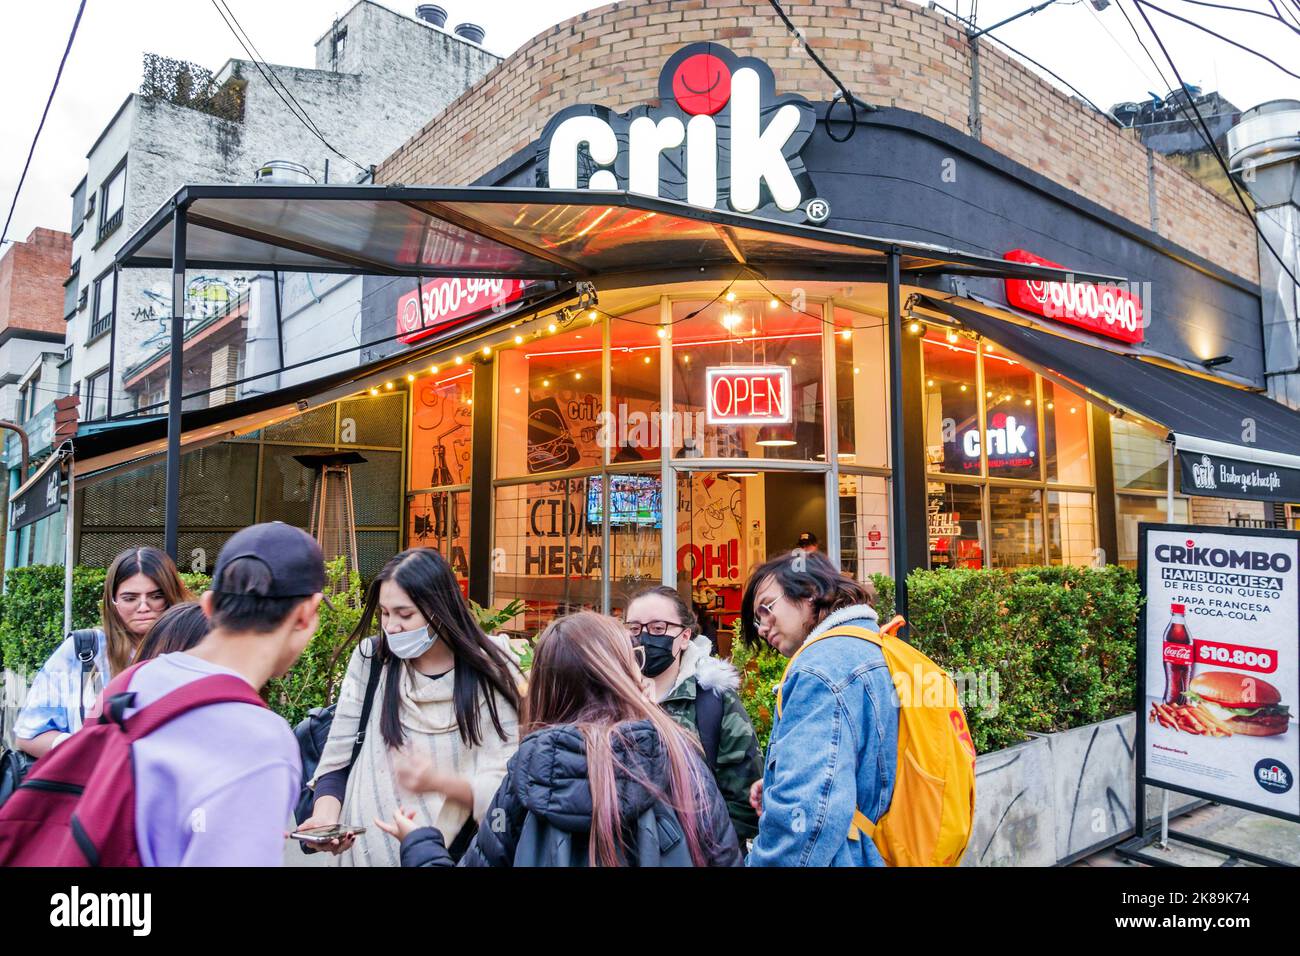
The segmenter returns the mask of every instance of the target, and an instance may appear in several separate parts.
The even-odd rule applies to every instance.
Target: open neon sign
[[[705,421],[712,425],[765,425],[788,424],[792,421],[792,378],[790,369],[783,366],[710,367],[706,371],[707,408]]]

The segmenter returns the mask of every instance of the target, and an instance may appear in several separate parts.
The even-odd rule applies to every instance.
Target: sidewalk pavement
[[[1300,865],[1300,825],[1250,811],[1222,805],[1210,804],[1173,819],[1170,823],[1172,829],[1296,865]],[[1181,866],[1251,866],[1256,865],[1188,845],[1171,839],[1167,850],[1153,844],[1143,851],[1153,857],[1164,859]],[[1146,866],[1124,859],[1112,847],[1079,861],[1073,866]]]

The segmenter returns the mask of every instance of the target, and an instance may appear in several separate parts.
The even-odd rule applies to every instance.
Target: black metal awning
[[[883,276],[888,253],[897,250],[904,278],[933,274],[1122,283],[1118,277],[1054,269],[920,243],[868,236],[690,206],[683,203],[621,192],[475,187],[189,185],[178,191],[119,251],[116,262],[123,268],[172,268],[173,210],[187,209],[186,264],[205,269],[347,272],[426,277],[490,276],[571,281],[693,269],[748,267],[761,273],[798,271],[807,278],[849,276],[862,280]]]
[[[1173,369],[1133,354],[1122,354],[1029,326],[991,316],[968,300],[946,300],[924,295],[917,298],[920,306],[943,313],[1039,369],[1061,377],[1091,393],[1168,429],[1168,439],[1183,456],[1200,455],[1238,463],[1244,468],[1263,467],[1278,470],[1283,485],[1272,495],[1267,487],[1254,487],[1249,494],[1226,494],[1231,488],[1187,488],[1183,491],[1200,490],[1210,496],[1245,497],[1263,500],[1294,500],[1293,477],[1287,473],[1300,469],[1300,413],[1259,393]],[[1254,442],[1243,442],[1243,432],[1252,435]]]

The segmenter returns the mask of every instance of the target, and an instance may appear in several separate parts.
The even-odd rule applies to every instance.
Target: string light
[[[963,384],[959,387],[961,392],[966,392],[968,389],[967,385]]]
[[[492,352],[490,346],[484,346],[481,350],[481,354],[486,358],[491,356]]]
[[[368,393],[372,396],[379,396],[379,388],[371,388]]]
[[[933,379],[928,379],[926,383],[927,387],[934,387],[934,383],[935,384]]]
[[[732,291],[727,291],[725,298],[727,302],[734,302],[736,298],[736,294]]]
[[[841,336],[844,341],[848,341],[851,339],[852,333],[850,329],[846,329],[842,331]]]
[[[394,383],[390,381],[385,384],[385,389],[390,390],[394,389]]]
[[[438,365],[435,364],[430,367],[430,374],[438,374]]]
[[[994,350],[994,346],[990,343],[985,345],[985,349],[986,353],[992,353]]]
[[[575,372],[574,376],[575,380],[581,380],[582,378],[582,373],[580,372]]]
[[[597,320],[598,316],[598,312],[594,309],[590,311],[589,316],[590,321],[593,323]]]
[[[914,321],[909,325],[909,331],[913,334],[918,334],[921,330],[921,323]]]
[[[454,364],[458,366],[463,365],[463,357],[458,355],[454,359]]]
[[[513,338],[516,345],[521,345],[524,343],[524,339],[522,335],[517,335]]]
[[[553,322],[548,325],[548,332],[552,334],[556,333],[557,329],[557,325]]]
[[[779,299],[773,298],[768,302],[769,309],[776,309],[779,304]]]
[[[550,382],[549,379],[543,379],[542,384],[544,388],[548,388],[550,386]]]
[[[647,364],[651,364],[651,357],[648,355],[644,357],[644,363]]]
[[[958,336],[956,332],[949,330],[946,335],[946,339],[949,344],[955,344],[958,340]]]
[[[406,381],[409,383],[413,383],[415,380],[415,376],[412,374],[408,374],[406,377]]]
[[[515,394],[517,395],[521,394],[522,390],[521,387],[517,386],[514,389]]]
[[[657,336],[661,339],[666,338],[667,330],[661,327],[657,329]]]
[[[860,371],[859,367],[855,366],[853,369],[853,374],[857,375]]]

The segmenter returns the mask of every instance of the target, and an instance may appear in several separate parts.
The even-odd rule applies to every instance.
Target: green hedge
[[[1055,732],[1103,720],[1132,710],[1136,676],[1136,627],[1140,598],[1135,573],[1123,568],[1042,567],[1009,572],[994,570],[915,570],[908,577],[912,643],[957,676],[974,741],[979,752],[996,750],[1024,740],[1029,732]],[[742,696],[762,742],[766,744],[775,689],[786,660],[769,647],[752,652],[738,644],[732,660],[743,673]],[[882,621],[893,614],[893,582],[875,575]]]

